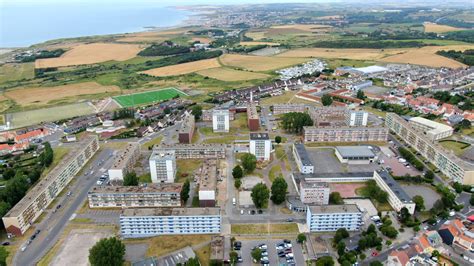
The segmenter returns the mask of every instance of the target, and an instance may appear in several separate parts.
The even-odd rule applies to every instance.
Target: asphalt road
[[[95,185],[98,178],[112,163],[111,156],[113,150],[108,149],[104,149],[91,160],[85,168],[87,173],[91,172],[88,167],[92,166],[93,175],[81,175],[75,177],[76,182],[68,187],[68,190],[72,192],[72,196],[66,196],[65,192],[63,196],[58,197],[56,205],[47,211],[46,217],[40,223],[35,226],[35,230],[40,228],[41,232],[27,247],[25,251],[18,251],[13,260],[13,265],[32,265],[37,263],[54,245],[61,235],[67,223],[72,219],[74,214],[83,204],[87,197],[88,191]],[[52,211],[60,204],[63,206],[55,213]],[[104,164],[98,165],[99,161],[104,161]]]

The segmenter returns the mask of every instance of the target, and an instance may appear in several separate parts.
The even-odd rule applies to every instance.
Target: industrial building
[[[181,123],[181,126],[178,133],[178,137],[179,143],[191,144],[195,128],[195,119],[194,115],[190,114],[186,114],[183,119]]]
[[[199,199],[199,203],[200,207],[214,207],[216,204],[216,194],[217,182],[218,168],[217,166],[218,160],[214,159],[207,159],[203,164],[201,171],[198,178],[199,189],[198,193]]]
[[[181,201],[180,194],[183,184],[179,183],[174,183],[172,184],[148,184],[145,186],[94,186],[88,193],[89,208],[132,208],[155,207],[181,207]]]
[[[293,104],[286,103],[282,104],[274,104],[272,108],[273,108],[273,114],[276,115],[284,114],[292,112],[299,112],[304,113],[306,110],[307,106],[304,104]]]
[[[252,103],[247,107],[248,128],[252,131],[256,131],[259,129],[260,123],[260,119],[257,110],[256,105]]]
[[[433,141],[442,139],[451,136],[455,130],[453,128],[447,125],[430,120],[420,117],[411,117],[408,121],[411,126],[415,129],[425,134],[427,138]]]
[[[268,133],[250,133],[250,142],[249,149],[250,153],[256,156],[257,160],[270,160],[270,155],[272,147],[271,141]]]
[[[226,152],[224,144],[194,144],[188,145],[184,144],[166,145],[163,144],[157,147],[154,147],[154,152],[161,153],[166,153],[170,151],[174,151],[176,159],[206,159],[210,158],[221,159],[225,158]]]
[[[327,205],[329,202],[329,198],[330,190],[328,182],[306,182],[305,180],[301,180],[299,188],[300,198],[301,202],[305,204],[320,205]]]
[[[149,237],[161,235],[169,235],[216,234],[221,233],[221,217],[220,208],[129,208],[123,210],[120,216],[120,231],[123,238],[132,238]]]
[[[349,126],[367,126],[368,120],[368,112],[361,110],[351,110],[347,109],[345,113],[345,117],[346,125]]]
[[[214,109],[212,113],[212,118],[213,132],[229,132],[230,119],[229,114],[229,110],[223,109]]]
[[[307,152],[305,147],[304,144],[299,143],[295,143],[292,147],[292,150],[295,161],[300,173],[307,174],[314,173],[314,165],[310,157]]]
[[[140,154],[140,144],[135,142],[130,142],[124,149],[120,150],[114,158],[114,163],[108,171],[109,175],[109,179],[112,181],[122,181],[127,172],[132,172],[135,164],[139,158]]]
[[[149,159],[149,163],[151,178],[153,183],[170,183],[174,182],[177,169],[176,166],[176,157],[174,149],[169,151],[164,152],[160,152],[156,150],[154,150],[151,155]]]
[[[415,128],[411,124],[401,117],[394,113],[387,113],[385,123],[387,127],[401,138],[449,178],[454,182],[458,182],[463,184],[470,185],[474,184],[474,165],[462,160],[439,145],[420,131]]]
[[[374,175],[373,178],[376,182],[379,187],[388,193],[388,201],[392,208],[398,212],[403,208],[407,208],[410,214],[414,214],[415,210],[415,204],[412,200],[410,196],[408,196],[401,186],[396,182],[386,170],[381,170],[377,171],[374,171]]]
[[[341,163],[356,164],[368,164],[374,162],[377,158],[376,154],[372,150],[369,146],[335,146],[335,154]]]
[[[308,227],[310,232],[331,232],[336,231],[340,228],[344,228],[350,231],[358,231],[363,222],[362,221],[362,213],[355,204],[349,204],[345,205],[329,205],[319,206],[315,205],[307,206],[306,221]]]
[[[98,136],[87,136],[76,144],[54,169],[51,170],[45,177],[41,178],[35,186],[31,188],[23,198],[6,214],[2,218],[5,228],[7,232],[16,236],[23,235],[27,230],[38,218],[48,206],[61,192],[96,152],[99,148]]]
[[[303,127],[304,135],[304,141],[307,142],[383,142],[387,141],[388,136],[388,132],[387,128],[381,127],[351,127],[347,126],[341,127],[323,127],[307,126]]]
[[[349,89],[355,91],[361,90],[365,88],[367,88],[373,86],[373,82],[370,80],[365,80],[360,82],[359,82],[349,85]]]

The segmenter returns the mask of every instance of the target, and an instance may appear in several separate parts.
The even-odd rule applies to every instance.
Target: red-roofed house
[[[401,251],[395,250],[390,253],[388,257],[385,265],[390,266],[406,266],[409,261],[409,258],[406,252],[405,251]]]
[[[30,140],[44,137],[44,136],[48,135],[48,130],[44,128],[40,128],[42,129],[38,129],[27,132],[23,134],[18,135],[14,137],[14,141],[17,143],[29,142]]]

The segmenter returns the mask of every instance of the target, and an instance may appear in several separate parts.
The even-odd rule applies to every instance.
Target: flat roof
[[[413,117],[409,119],[409,122],[413,122],[421,124],[427,127],[431,128],[432,129],[427,132],[438,133],[439,133],[452,130],[454,129],[450,126],[440,123],[421,117]]]
[[[303,143],[295,143],[294,146],[303,165],[306,166],[312,166],[314,165]]]
[[[352,213],[361,212],[359,209],[356,204],[346,204],[344,205],[308,205],[308,207],[312,214],[325,213]]]
[[[402,202],[407,203],[413,202],[412,199],[404,190],[399,184],[398,182],[394,180],[392,176],[385,170],[378,170],[376,171],[378,174],[387,185]]]
[[[343,157],[376,157],[374,153],[371,149],[367,148],[370,146],[336,146],[335,148],[339,154]]]
[[[131,194],[142,193],[180,193],[182,189],[183,183],[161,183],[159,184],[148,184],[145,186],[96,186],[92,187],[88,194],[111,193]]]
[[[178,144],[162,144],[158,146],[154,146],[154,150],[160,151],[158,150],[198,150],[202,149],[219,150],[225,150],[226,145],[224,144],[182,144],[176,143]]]
[[[183,119],[181,125],[180,130],[179,128],[179,133],[189,133],[191,132],[193,127],[194,127],[195,120],[194,115],[191,114],[187,114]]]
[[[164,150],[166,151],[153,150],[153,151],[150,157],[150,160],[173,160],[176,158],[174,150]]]
[[[122,210],[121,216],[190,216],[211,215],[220,215],[220,209],[221,208],[217,207],[207,208],[130,208]]]
[[[325,127],[309,126],[305,126],[304,125],[303,130],[320,131],[343,131],[341,130],[348,131],[381,131],[383,130],[388,132],[388,129],[384,127],[373,127],[359,126],[355,127],[345,126],[329,126]]]
[[[297,172],[293,172],[293,176],[297,179],[302,180],[309,181],[313,178],[346,178],[363,177],[367,178],[369,177],[373,177],[373,172],[351,172],[345,173],[341,172],[335,173],[318,173],[304,174]]]
[[[374,66],[370,66],[357,68],[354,68],[355,70],[363,72],[365,74],[369,74],[381,72],[387,71],[388,69],[384,67],[375,65]]]
[[[329,188],[329,183],[325,182],[308,182],[304,179],[300,181],[300,185],[304,188]]]
[[[214,159],[206,159],[203,164],[201,170],[201,172],[199,176],[199,191],[206,191],[210,190],[214,191],[216,190],[217,182],[217,166],[218,160]]]
[[[255,104],[250,104],[247,108],[247,113],[248,119],[257,119],[259,118],[257,110]]]
[[[136,151],[140,147],[139,143],[135,142],[129,142],[125,148],[119,151],[119,152],[114,159],[114,162],[110,169],[123,169]]]
[[[264,132],[260,133],[250,133],[250,139],[253,140],[269,140],[270,138],[269,139],[269,134],[267,133],[263,133]]]
[[[213,109],[212,112],[214,116],[214,114],[217,115],[229,115],[230,111],[227,109]]]

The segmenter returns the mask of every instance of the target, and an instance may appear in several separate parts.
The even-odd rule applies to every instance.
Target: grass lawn
[[[272,183],[278,176],[282,175],[282,171],[281,166],[280,164],[273,165],[269,172],[269,179]]]
[[[159,145],[161,143],[163,136],[159,136],[143,144],[142,145],[142,149],[148,149],[148,147],[156,145]]]
[[[113,97],[122,107],[129,107],[148,104],[155,102],[159,102],[171,99],[177,96],[187,96],[186,94],[179,90],[175,88],[166,88],[163,89],[152,91],[137,93],[126,95],[117,96]]]
[[[286,153],[283,146],[278,145],[277,147],[276,145],[275,152],[276,158],[279,160],[285,160],[283,159],[287,158]]]
[[[469,147],[470,145],[469,143],[451,140],[446,140],[444,141],[439,141],[440,145],[449,150],[451,150],[458,156],[462,155],[465,151],[465,149]]]
[[[325,59],[325,60],[327,63],[329,68],[335,69],[339,67],[347,66],[356,67],[364,67],[376,64],[374,61],[357,60],[347,59]]]
[[[21,63],[19,64],[5,64],[0,67],[0,83],[17,80],[25,79],[29,79],[34,77],[34,63]]]
[[[195,171],[202,165],[203,161],[202,159],[196,159],[190,160],[182,159],[178,159],[176,160],[176,164],[177,170],[178,168],[175,182],[184,182],[187,178],[192,176],[193,172]]]
[[[210,249],[210,245],[208,245],[196,250],[194,250],[198,258],[201,265],[211,265],[210,262],[210,255],[211,251]]]
[[[377,109],[367,106],[364,106],[363,109],[364,110],[374,114],[381,117],[385,118],[386,114],[386,112],[381,111]]]
[[[138,176],[139,182],[142,183],[152,183],[151,176],[151,174],[149,173],[145,173],[147,174],[144,174],[140,176]]]
[[[198,142],[200,138],[200,134],[198,130],[195,130],[191,140],[192,145],[193,144]]]
[[[147,257],[154,256],[158,257],[188,246],[193,246],[211,240],[211,235],[167,235],[163,236],[159,236],[150,238],[142,239],[128,239],[123,241],[124,243],[128,243],[132,244],[137,243],[148,243],[149,245],[146,254]]]
[[[232,121],[230,121],[230,128],[236,128],[240,130],[243,130],[248,131],[247,117],[246,113],[240,113],[235,115],[235,119]]]
[[[289,234],[293,233],[295,234],[299,233],[298,227],[296,223],[287,223],[283,224],[231,224],[231,233],[234,234],[276,234],[280,233],[283,234],[287,233]]]
[[[53,149],[53,161],[49,167],[45,169],[45,170],[42,175],[42,176],[46,176],[50,171],[56,167],[61,160],[66,156],[70,149],[65,147],[57,147]]]
[[[261,104],[268,105],[278,104],[287,103],[292,99],[297,92],[295,91],[291,91],[289,92],[284,92],[284,94],[277,96],[271,97],[267,97],[263,99],[262,98]]]

